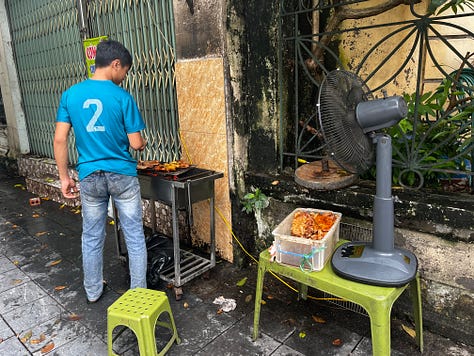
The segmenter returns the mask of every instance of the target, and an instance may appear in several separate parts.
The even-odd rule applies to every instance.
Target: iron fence
[[[347,7],[366,2],[359,0],[333,2],[320,0],[280,0],[280,46],[279,50],[280,94],[280,164],[282,168],[289,167],[297,168],[301,161],[321,160],[327,158],[316,107],[319,87],[327,73],[335,69],[344,69],[354,72],[367,84],[375,98],[386,94],[387,87],[405,96],[410,108],[409,115],[395,127],[387,130],[393,137],[393,153],[394,181],[406,187],[417,188],[445,177],[450,179],[460,177],[472,180],[473,171],[474,142],[472,136],[474,125],[472,94],[474,90],[474,60],[469,50],[474,44],[473,22],[474,12],[443,14],[420,14],[414,4],[406,7],[409,11],[402,21],[377,21],[378,15],[371,16],[351,27],[347,21],[336,22],[348,14]],[[375,32],[382,34],[371,46],[368,38]],[[348,51],[358,53],[352,58],[345,58]]]

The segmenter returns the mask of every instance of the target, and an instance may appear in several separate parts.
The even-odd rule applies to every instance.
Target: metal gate
[[[136,158],[169,161],[179,158],[181,150],[180,144],[174,69],[175,55],[174,22],[172,0],[151,1],[147,0],[92,0],[88,1],[74,0],[8,0],[6,4],[11,28],[13,45],[32,154],[53,158],[53,141],[56,112],[61,93],[71,85],[85,79],[87,75],[82,43],[82,39],[104,35],[123,43],[132,53],[134,63],[123,85],[134,97],[147,125],[144,135],[148,141],[147,149]],[[69,147],[70,160],[72,164],[76,164],[77,154],[73,147],[74,135],[72,135]]]
[[[474,12],[471,6],[460,7],[463,13],[418,14],[413,1],[410,6],[410,15],[403,19],[390,18],[376,23],[374,15],[368,23],[360,23],[355,27],[324,26],[339,17],[330,19],[331,14],[344,12],[344,8],[366,0],[343,0],[336,2],[317,0],[280,0],[280,18],[279,29],[280,37],[279,62],[281,107],[280,112],[280,167],[298,167],[298,159],[319,160],[326,157],[324,141],[321,137],[316,104],[320,83],[328,72],[337,68],[348,69],[361,76],[374,93],[382,93],[384,86],[407,82],[407,78],[416,84],[407,94],[410,109],[408,118],[390,130],[394,144],[393,166],[395,179],[403,186],[418,189],[428,181],[433,182],[446,178],[469,177],[474,184],[474,140],[472,134],[474,127],[473,100],[474,86],[474,56],[470,50],[474,42],[474,33],[472,23]],[[346,53],[362,50],[364,55],[347,58],[339,53],[339,43],[347,34],[357,36],[358,40],[344,42]],[[370,47],[365,41],[371,31],[380,33],[380,38]],[[456,104],[443,106],[447,91],[450,95],[447,100]],[[460,25],[462,19],[468,19],[467,25]],[[456,64],[447,63],[446,58]]]

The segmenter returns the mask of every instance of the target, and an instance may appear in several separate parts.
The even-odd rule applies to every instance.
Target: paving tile
[[[212,354],[219,355],[271,355],[281,346],[281,342],[263,333],[255,342],[252,338],[252,329],[249,317],[247,317],[235,324],[216,338],[202,349],[199,354],[204,355],[208,355]]]
[[[28,356],[32,355],[30,353],[16,337],[12,337],[8,339],[3,341],[0,345],[0,355],[11,356]]]
[[[46,355],[53,356],[70,356],[74,355],[89,356],[103,356],[107,355],[107,345],[104,341],[99,338],[95,336],[90,332],[85,333],[87,334],[80,335],[72,340],[64,344],[55,347],[54,350]],[[32,355],[43,355],[41,351],[37,351]]]
[[[276,351],[271,354],[273,356],[305,356],[305,354],[299,352],[294,350],[289,347],[285,345],[281,345]]]
[[[41,354],[40,350],[50,342],[54,342],[54,348],[58,348],[66,344],[83,335],[91,335],[90,331],[78,320],[76,321],[69,320],[66,315],[61,317],[49,319],[43,323],[34,326],[27,331],[31,333],[31,337],[24,344],[30,352],[34,353]],[[43,340],[43,341],[32,343],[32,340]],[[43,339],[40,335],[44,335]],[[71,353],[72,356],[75,353]]]
[[[9,289],[11,289],[17,286],[21,285],[30,281],[29,277],[23,272],[19,269],[15,268],[1,274],[0,287],[0,293],[1,293]]]
[[[29,281],[4,291],[0,293],[0,315],[6,313],[18,307],[22,306],[45,296],[46,294],[43,289],[38,286],[32,281]]]
[[[8,324],[1,318],[0,319],[0,340],[4,340],[3,341],[15,335],[14,333]],[[1,341],[0,343],[1,345]]]
[[[172,307],[173,314],[179,335],[181,339],[181,344],[173,347],[177,352],[196,352],[200,350],[217,337],[237,322],[237,320],[227,313],[218,314],[216,306],[212,304],[201,302],[194,304],[192,300],[188,299],[189,308],[177,307]],[[192,324],[192,328],[188,327]]]
[[[21,229],[17,229],[12,233],[5,237],[2,244],[3,246],[1,252],[9,259],[16,262],[17,266],[21,267],[22,266],[28,264],[33,257],[41,253],[47,246],[41,243],[34,238],[28,235]]]
[[[10,270],[17,269],[17,267],[11,260],[6,257],[2,255],[0,255],[0,274]]]
[[[83,291],[73,296],[68,300],[64,301],[63,305],[67,310],[80,316],[82,324],[88,325],[89,329],[94,332],[94,335],[105,341],[107,340],[107,309],[120,295],[112,290],[108,289],[104,296],[101,298],[99,302],[91,304],[87,304],[85,294]]]
[[[2,315],[4,319],[16,333],[23,333],[29,330],[34,326],[41,324],[51,319],[59,319],[70,314],[53,299],[49,296],[45,296],[41,298],[14,309],[11,311]]]

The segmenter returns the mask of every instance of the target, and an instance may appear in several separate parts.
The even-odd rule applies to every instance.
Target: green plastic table
[[[359,305],[366,310],[370,319],[373,355],[379,356],[390,355],[390,322],[391,310],[394,303],[405,290],[410,286],[416,335],[416,342],[422,353],[423,347],[422,316],[420,282],[419,275],[406,285],[399,287],[383,287],[370,285],[344,279],[335,274],[329,261],[321,271],[306,272],[297,267],[271,262],[269,250],[265,250],[259,255],[258,273],[256,291],[253,336],[254,341],[258,338],[258,333],[264,277],[266,272],[270,271],[300,283],[300,292],[305,298],[308,286],[330,294]],[[339,240],[338,245],[348,241]]]

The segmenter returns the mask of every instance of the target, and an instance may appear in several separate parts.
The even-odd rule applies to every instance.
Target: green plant
[[[258,188],[251,187],[251,192],[246,194],[243,198],[242,203],[243,207],[242,211],[249,213],[260,211],[265,208],[269,205],[269,200],[267,196]]]
[[[408,107],[408,115],[397,125],[387,130],[393,142],[394,183],[409,186],[425,185],[437,186],[440,174],[466,170],[466,161],[470,161],[474,142],[471,133],[472,117],[474,110],[470,96],[463,91],[458,89],[451,79],[445,79],[436,91],[425,93],[419,97],[415,94],[404,94]]]

